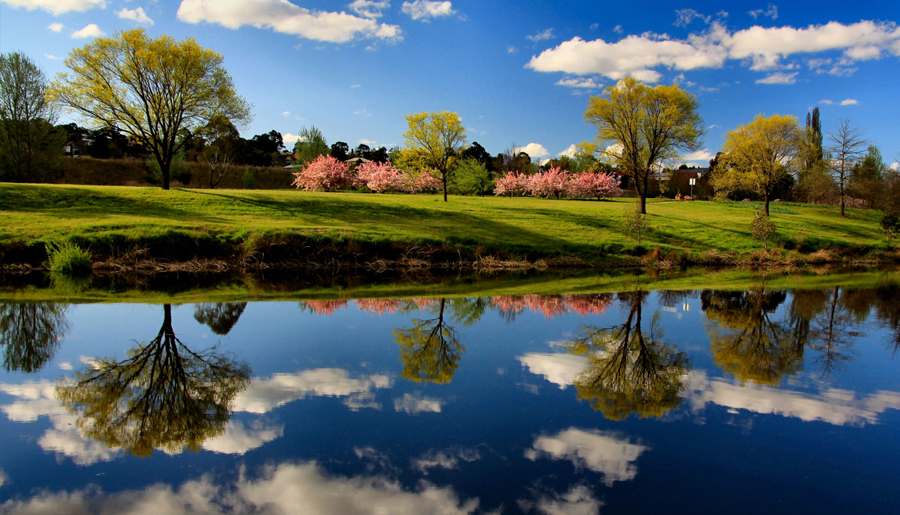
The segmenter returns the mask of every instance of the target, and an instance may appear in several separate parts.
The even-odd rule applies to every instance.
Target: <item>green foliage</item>
[[[431,168],[437,171],[442,177],[444,201],[447,202],[447,189],[449,176],[458,160],[467,140],[466,132],[457,113],[447,111],[443,111],[438,113],[432,112],[417,113],[406,116],[409,129],[404,134],[404,158],[409,163],[417,163],[419,168]]]
[[[312,162],[318,157],[324,155],[330,155],[330,149],[321,131],[313,125],[309,128],[303,127],[298,134],[299,138],[294,147],[295,156],[299,163],[304,165]]]
[[[69,276],[82,276],[92,273],[92,262],[90,254],[71,242],[46,242],[47,256],[48,254],[47,266],[51,273]]]
[[[884,213],[880,221],[880,226],[888,242],[890,242],[894,235],[900,234],[900,216],[896,213]]]
[[[632,209],[623,213],[623,225],[625,235],[637,240],[639,246],[641,243],[643,234],[649,230],[649,226],[645,214],[643,214],[639,205]]]
[[[484,165],[478,161],[472,158],[468,158],[459,163],[453,172],[452,179],[453,190],[458,194],[467,195],[483,195],[489,192],[493,189],[493,182],[488,171]]]
[[[251,168],[249,166],[242,177],[242,184],[245,189],[254,189],[255,180],[253,172]]]
[[[763,242],[765,247],[765,250],[768,251],[768,242],[771,236],[775,233],[776,229],[775,223],[765,214],[758,211],[751,223],[751,232],[754,239]]]
[[[9,302],[0,304],[0,345],[3,349],[3,364],[6,371],[13,372],[35,373],[42,369],[55,354],[63,337],[68,330],[66,318],[67,304],[39,302]]]

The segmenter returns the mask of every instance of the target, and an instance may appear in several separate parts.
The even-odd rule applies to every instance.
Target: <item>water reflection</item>
[[[4,368],[10,372],[18,372],[33,373],[39,371],[55,354],[61,341],[68,329],[66,314],[69,305],[52,303],[12,303],[10,304],[0,304],[0,345],[4,350]]]
[[[227,335],[237,322],[245,309],[247,304],[245,301],[238,303],[201,303],[196,305],[194,315],[195,320],[200,323],[206,325],[217,335]]]
[[[675,347],[662,341],[662,330],[656,313],[649,325],[649,331],[645,333],[642,324],[642,311],[647,292],[636,289],[632,291],[618,294],[617,299],[627,312],[625,321],[610,327],[600,328],[588,326],[583,328],[583,334],[567,344],[569,353],[588,358],[588,368],[575,376],[574,384],[580,398],[590,401],[592,409],[601,411],[608,419],[621,420],[634,412],[642,417],[657,417],[680,405],[685,384],[686,373],[690,370],[690,363],[686,354]]]
[[[139,456],[150,456],[155,448],[177,453],[184,449],[198,451],[205,440],[223,433],[231,415],[231,405],[236,395],[249,384],[250,367],[212,349],[195,352],[177,338],[172,326],[171,304],[163,307],[164,316],[162,325],[156,337],[148,343],[140,344],[129,351],[126,359],[119,361],[108,358],[93,361],[76,373],[74,381],[57,387],[56,394],[61,403],[73,414],[78,415],[77,426],[84,435],[114,449],[121,448]]]
[[[417,382],[443,384],[451,381],[459,365],[459,361],[466,348],[459,343],[459,334],[449,323],[445,311],[447,303],[446,299],[442,298],[428,310],[435,316],[428,319],[413,319],[411,327],[394,329],[394,337],[400,348],[400,357],[403,367],[400,377]],[[471,311],[462,315],[464,320],[471,320],[474,315]]]

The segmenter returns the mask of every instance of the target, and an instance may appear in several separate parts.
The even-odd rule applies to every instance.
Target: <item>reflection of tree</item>
[[[227,335],[239,319],[247,304],[245,301],[240,303],[203,303],[197,304],[195,308],[194,317],[199,323],[207,325],[216,335]]]
[[[8,304],[0,304],[0,343],[4,348],[4,366],[7,371],[19,371],[27,373],[37,372],[55,355],[60,340],[68,329],[65,314],[68,306],[64,304],[42,303],[12,303]]]
[[[642,305],[648,293],[639,290],[618,294],[617,298],[623,306],[628,308],[628,315],[623,323],[607,328],[585,327],[583,336],[568,343],[569,352],[587,357],[590,368],[575,377],[574,384],[580,398],[590,401],[592,407],[611,419],[620,420],[635,412],[642,417],[657,417],[680,405],[690,364],[685,353],[661,341],[662,336],[656,315],[651,322],[649,333],[644,333],[642,326]]]
[[[707,328],[715,361],[725,371],[732,374],[741,381],[769,385],[778,385],[784,375],[799,371],[802,361],[804,340],[793,339],[794,333],[788,325],[774,319],[774,313],[786,298],[786,293],[766,291],[762,285],[755,289],[743,292],[728,292],[704,291],[701,295],[702,306],[708,320]],[[797,329],[803,331],[802,323]]]
[[[394,329],[395,341],[401,346],[400,359],[403,364],[402,378],[418,382],[431,382],[441,384],[451,381],[458,367],[458,363],[465,349],[459,342],[457,330],[449,326],[445,317],[446,299],[442,299],[430,309],[435,312],[435,318],[425,320],[413,319],[411,327]],[[464,319],[469,317],[464,315]]]
[[[211,349],[199,353],[191,350],[176,337],[172,327],[171,306],[165,304],[163,324],[157,336],[151,341],[133,348],[125,360],[101,359],[75,375],[76,382],[57,387],[57,395],[67,409],[79,416],[77,424],[84,434],[112,448],[124,448],[137,456],[149,456],[155,448],[175,453],[185,448],[196,451],[206,439],[221,434],[231,414],[230,405],[236,395],[248,385],[250,370],[246,364],[233,361]]]

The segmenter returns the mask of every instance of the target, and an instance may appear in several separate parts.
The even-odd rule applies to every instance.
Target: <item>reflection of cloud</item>
[[[276,374],[270,379],[253,381],[250,386],[235,399],[234,410],[256,413],[265,413],[281,405],[310,396],[324,396],[341,397],[358,395],[345,402],[352,408],[369,407],[375,406],[367,396],[360,397],[361,394],[368,394],[371,390],[391,387],[392,379],[384,375],[375,375],[359,378],[351,378],[346,370],[334,368],[321,368],[290,374]]]
[[[532,373],[543,376],[547,381],[559,385],[561,390],[572,384],[574,377],[588,368],[589,364],[586,357],[562,353],[536,353],[532,352],[516,358]]]
[[[66,492],[43,492],[28,500],[8,501],[3,508],[11,513],[94,513],[99,515],[160,513],[171,514],[255,513],[268,514],[297,513],[297,507],[302,506],[304,515],[333,514],[356,515],[388,513],[395,514],[468,514],[478,510],[477,498],[462,503],[452,487],[439,487],[423,481],[414,492],[406,490],[397,482],[383,476],[328,476],[316,463],[281,464],[264,469],[260,477],[255,479],[241,479],[234,485],[216,485],[210,477],[187,481],[176,489],[163,485],[154,485],[143,490],[133,490],[104,495],[93,490]],[[223,490],[229,490],[229,495],[222,495]]]
[[[440,413],[441,412],[444,401],[437,398],[423,397],[420,393],[412,394],[406,393],[403,397],[395,399],[394,404],[395,411],[400,412],[405,412],[411,414],[423,413],[424,412]]]
[[[206,450],[218,453],[242,455],[249,451],[257,448],[268,442],[283,436],[284,425],[279,425],[267,427],[257,420],[246,425],[239,421],[229,421],[225,428],[225,433],[217,437],[205,441],[202,446]]]
[[[430,468],[441,468],[451,470],[458,467],[460,460],[467,462],[477,461],[481,456],[477,449],[460,448],[436,451],[432,450],[412,460],[412,467],[427,475]]]
[[[532,449],[525,450],[525,457],[533,461],[540,457],[546,457],[556,460],[564,459],[572,462],[577,467],[582,467],[603,474],[605,486],[612,486],[614,481],[631,481],[637,474],[637,469],[633,462],[649,447],[632,443],[613,434],[596,431],[587,431],[571,428],[552,436],[541,436],[536,439]]]
[[[550,515],[597,515],[603,503],[594,497],[592,490],[587,485],[575,485],[563,494],[543,495],[534,503],[524,500],[519,500],[518,504],[523,511],[530,512],[532,508],[543,514]]]
[[[829,388],[815,394],[768,387],[749,388],[720,378],[709,379],[704,372],[694,372],[689,375],[687,397],[694,412],[703,409],[708,402],[732,409],[741,409],[764,414],[775,414],[799,418],[805,421],[821,421],[836,425],[864,425],[868,423],[878,423],[878,415],[889,409],[900,409],[900,392],[878,391],[870,395],[858,397],[854,391]]]

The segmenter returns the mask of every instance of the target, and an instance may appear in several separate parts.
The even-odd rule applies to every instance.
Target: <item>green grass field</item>
[[[524,259],[569,256],[591,261],[641,252],[624,232],[623,213],[634,208],[634,199],[595,201],[453,196],[446,204],[436,195],[407,195],[256,190],[164,190],[154,188],[1,184],[0,189],[0,242],[7,250],[53,240],[72,240],[96,253],[123,252],[130,246],[151,245],[154,257],[185,258],[174,248],[189,240],[232,249],[256,241],[288,235],[308,237],[317,242],[352,241],[376,246],[394,243],[406,245],[441,244],[476,255],[493,254]],[[760,205],[747,203],[649,201],[647,218],[652,229],[643,239],[644,250],[659,245],[662,251],[697,254],[712,250],[743,255],[762,249],[762,244],[751,239],[750,222]],[[839,218],[835,207],[773,203],[771,216],[777,227],[776,246],[808,253],[824,248],[858,253],[887,248],[878,225],[880,211],[850,210],[848,218]],[[185,252],[197,252],[198,246]]]

